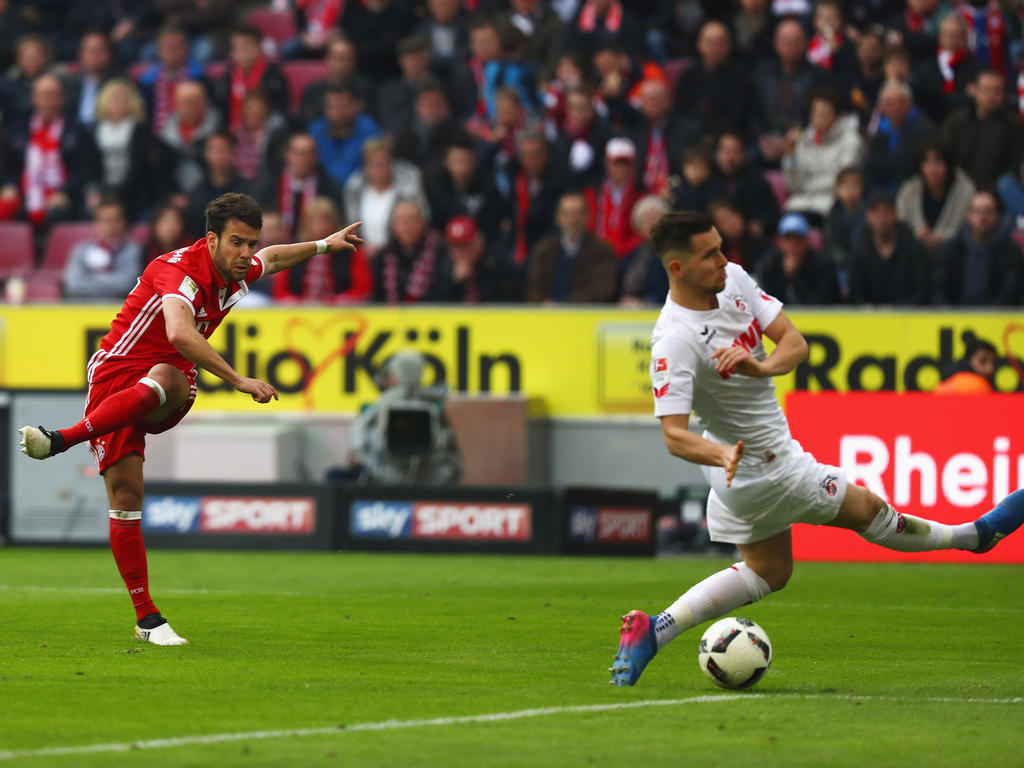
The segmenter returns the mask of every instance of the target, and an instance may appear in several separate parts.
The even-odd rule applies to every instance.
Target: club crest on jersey
[[[837,476],[833,475],[826,475],[824,479],[821,481],[820,486],[825,493],[830,496],[834,496],[838,493]]]
[[[735,303],[736,307],[742,312],[748,311],[746,305],[741,298],[736,298]]]

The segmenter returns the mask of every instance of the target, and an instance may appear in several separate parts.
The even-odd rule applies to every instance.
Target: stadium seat
[[[11,221],[0,222],[0,281],[15,275],[28,275],[34,268],[35,256],[31,226],[27,222]]]
[[[41,267],[37,272],[38,276],[47,277],[59,281],[72,248],[78,243],[94,237],[94,224],[90,222],[64,222],[55,224],[46,238],[47,242]]]
[[[298,117],[303,95],[307,86],[311,83],[326,77],[327,71],[326,66],[322,61],[308,60],[285,61],[282,65],[282,72],[288,84],[289,90],[289,104],[288,109],[290,117]]]
[[[767,170],[764,175],[770,186],[780,207],[783,207],[788,197],[788,190],[783,172],[778,170]]]
[[[42,302],[59,301],[61,297],[60,277],[39,273],[28,276],[26,283],[25,300],[29,302]]]
[[[248,22],[255,27],[265,36],[273,39],[278,44],[296,37],[297,33],[292,13],[285,11],[277,11],[267,8],[252,10],[248,16]]]

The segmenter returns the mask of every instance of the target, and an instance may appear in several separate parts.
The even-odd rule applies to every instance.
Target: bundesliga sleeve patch
[[[185,276],[180,285],[178,290],[190,300],[194,300],[198,292],[199,288],[195,281],[190,276]]]

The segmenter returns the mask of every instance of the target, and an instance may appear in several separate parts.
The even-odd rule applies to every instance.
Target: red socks
[[[155,389],[143,380],[132,387],[121,391],[105,399],[86,415],[84,419],[68,429],[58,430],[63,437],[66,448],[85,441],[93,437],[108,434],[138,421],[161,404],[161,397]]]
[[[109,532],[111,549],[118,568],[131,597],[138,619],[158,611],[149,594],[147,560],[140,526],[141,520],[141,512],[126,512],[110,510]]]

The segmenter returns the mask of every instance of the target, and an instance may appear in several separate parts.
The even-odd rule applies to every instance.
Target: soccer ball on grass
[[[771,643],[766,633],[758,624],[745,618],[728,617],[711,624],[702,636],[699,648],[699,664],[704,673],[715,683],[725,688],[740,689],[752,686],[760,680],[770,665],[772,656]]]

